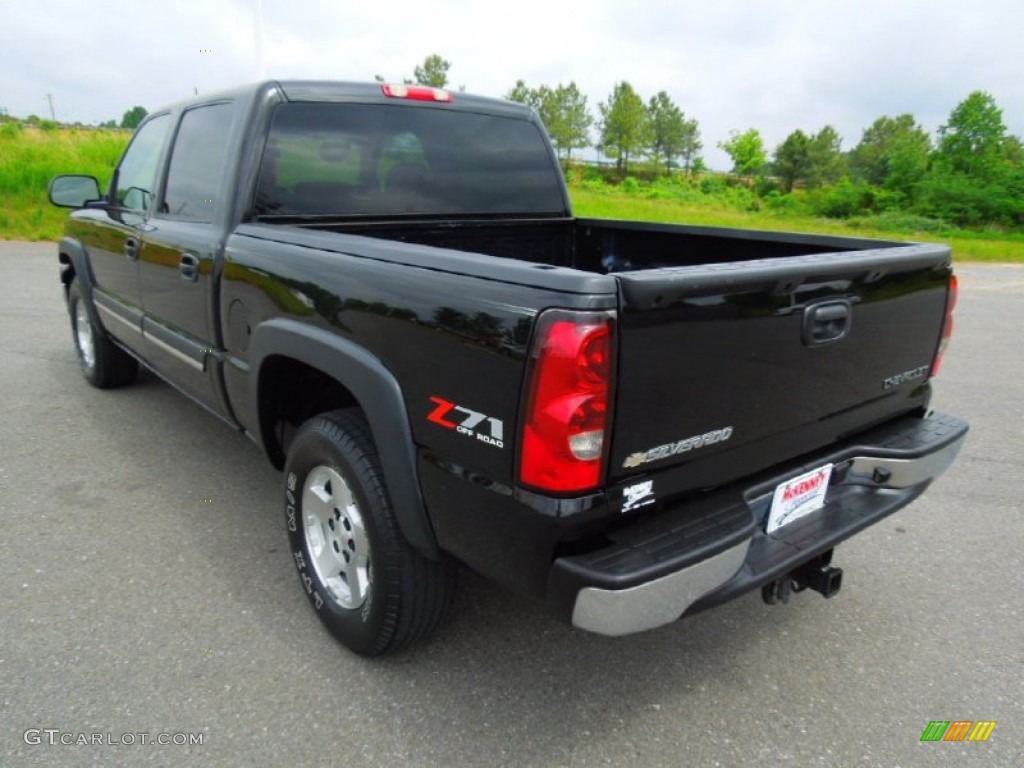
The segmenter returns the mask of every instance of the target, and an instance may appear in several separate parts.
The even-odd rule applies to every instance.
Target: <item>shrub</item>
[[[592,192],[603,193],[608,193],[612,188],[600,178],[587,178],[585,177],[579,185],[581,188]]]
[[[620,185],[623,192],[633,195],[639,193],[640,189],[641,189],[640,184],[634,176],[627,176]]]
[[[769,210],[781,213],[799,213],[803,212],[804,207],[795,195],[791,194],[784,194],[777,190],[773,190],[763,198],[763,202]]]
[[[22,124],[17,121],[10,121],[5,123],[0,128],[0,139],[12,139],[17,137],[22,133],[23,129]]]
[[[773,177],[766,175],[756,177],[754,185],[754,191],[759,197],[763,198],[773,193],[779,192],[781,188],[777,180]]]
[[[706,195],[719,195],[724,193],[728,187],[725,177],[715,174],[706,174],[701,178],[700,185],[701,191]]]
[[[930,233],[937,234],[947,231],[952,228],[949,222],[908,212],[895,210],[890,210],[875,215],[858,218],[851,221],[851,223],[884,231],[904,233]]]
[[[808,193],[808,201],[811,209],[815,214],[831,218],[849,218],[857,214],[874,211],[877,189],[863,182],[854,182],[845,176],[837,185],[819,188]]]
[[[936,172],[927,177],[918,188],[918,201],[913,210],[929,218],[946,219],[959,226],[975,227],[987,224],[1018,226],[1024,225],[1024,199],[1012,189],[1012,185],[999,180],[985,181],[957,172]]]

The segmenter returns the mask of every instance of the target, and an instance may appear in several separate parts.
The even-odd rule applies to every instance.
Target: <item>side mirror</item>
[[[49,200],[54,206],[70,208],[83,208],[88,203],[102,198],[97,179],[91,176],[81,175],[62,175],[54,178],[50,183],[48,189]]]

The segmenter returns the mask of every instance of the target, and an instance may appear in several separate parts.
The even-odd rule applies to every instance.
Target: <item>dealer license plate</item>
[[[824,504],[833,466],[829,464],[808,472],[777,486],[775,490],[765,532],[770,533],[784,526],[802,518],[822,508]]]

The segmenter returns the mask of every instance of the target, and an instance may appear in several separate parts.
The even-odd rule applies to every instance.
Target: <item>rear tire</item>
[[[414,550],[403,537],[389,499],[376,448],[364,416],[355,408],[315,416],[300,428],[290,448],[285,469],[285,501],[286,523],[291,549],[303,588],[323,624],[349,649],[365,657],[392,653],[426,636],[435,628],[449,604],[454,586],[454,568],[449,564],[427,559]]]
[[[73,337],[83,375],[92,386],[102,389],[124,386],[134,381],[137,375],[138,366],[137,361],[109,340],[105,332],[93,322],[90,310],[81,293],[77,280],[73,280],[68,289],[68,306]]]

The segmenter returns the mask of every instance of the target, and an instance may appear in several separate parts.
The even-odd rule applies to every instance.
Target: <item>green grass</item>
[[[576,215],[586,217],[654,221],[695,225],[842,235],[882,239],[945,243],[952,246],[956,261],[1024,263],[1024,234],[1000,232],[975,232],[959,230],[931,231],[926,232],[903,228],[876,228],[870,221],[829,219],[768,211],[750,211],[740,210],[712,199],[707,204],[673,200],[648,199],[615,189],[594,191],[571,183],[570,192]]]
[[[570,191],[577,216],[653,221],[699,225],[940,242],[950,244],[958,261],[1024,263],[1024,233],[950,230],[938,229],[930,222],[907,215],[884,215],[873,219],[847,220],[816,218],[792,211],[774,210],[762,203],[757,211],[756,199],[747,189],[726,189],[723,183],[712,184],[713,194],[704,194],[697,188],[674,188],[651,191],[630,179],[621,187],[570,183]],[[109,182],[111,173],[132,134],[128,131],[75,128],[34,128],[11,122],[0,123],[0,239],[55,240],[60,237],[67,211],[48,204],[46,188],[51,178],[62,173],[82,173],[97,176],[103,189]]]
[[[47,185],[54,176],[67,173],[78,173],[96,176],[105,190],[117,162],[131,136],[131,131],[69,128],[42,129],[22,126],[18,123],[9,122],[0,124],[0,239],[55,240],[60,237],[68,211],[51,205],[47,197]]]

